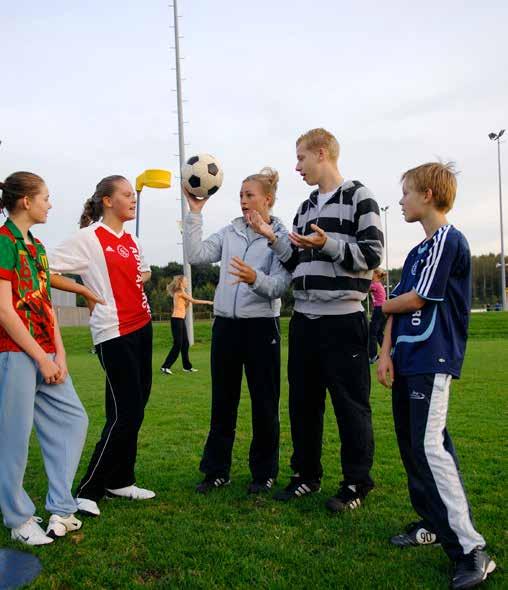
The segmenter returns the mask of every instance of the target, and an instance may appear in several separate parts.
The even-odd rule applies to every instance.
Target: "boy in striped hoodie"
[[[380,264],[383,253],[383,237],[378,206],[371,192],[358,181],[344,180],[338,168],[339,145],[334,135],[323,129],[312,129],[296,141],[297,170],[308,185],[319,187],[300,205],[293,223],[293,231],[287,236],[275,236],[272,229],[255,215],[251,216],[251,226],[268,239],[271,247],[292,276],[295,306],[289,329],[289,404],[293,449],[291,464],[294,473],[288,486],[274,495],[276,499],[285,501],[319,491],[322,474],[321,455],[326,389],[330,392],[341,439],[342,480],[337,495],[328,500],[327,506],[333,513],[357,508],[374,485],[370,475],[374,449],[370,402],[370,379],[368,349],[368,328],[362,302],[366,298],[374,269]]]

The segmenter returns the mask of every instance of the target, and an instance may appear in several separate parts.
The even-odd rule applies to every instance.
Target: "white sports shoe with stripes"
[[[223,477],[210,476],[206,476],[202,482],[196,486],[196,492],[203,494],[206,494],[210,492],[215,489],[229,485],[232,481]]]
[[[320,482],[316,481],[304,480],[299,474],[291,477],[290,483],[284,489],[279,491],[274,494],[273,499],[280,501],[290,501],[288,500],[299,498],[309,494],[320,492]]]

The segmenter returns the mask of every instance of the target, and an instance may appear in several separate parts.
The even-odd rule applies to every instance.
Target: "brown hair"
[[[279,174],[275,169],[268,167],[264,167],[259,173],[250,175],[245,178],[242,182],[251,181],[258,182],[261,186],[264,194],[272,197],[270,205],[270,209],[274,206],[278,184],[279,178]]]
[[[311,151],[316,151],[321,148],[327,151],[329,160],[335,161],[339,158],[340,148],[339,143],[333,134],[323,128],[316,128],[310,130],[303,134],[297,139],[296,144],[297,148],[303,141],[307,149]]]
[[[408,181],[417,192],[425,192],[432,189],[433,202],[438,210],[446,212],[450,211],[453,206],[456,194],[457,186],[455,163],[451,162],[446,163],[438,162],[432,162],[418,166],[403,173],[401,177],[401,182]]]
[[[380,267],[377,267],[379,268],[374,269],[373,274],[379,277],[380,280],[383,280],[386,276],[386,271]]]
[[[172,280],[167,286],[166,289],[168,294],[173,295],[178,291],[182,289],[182,284],[184,279],[184,275],[175,275]]]
[[[2,192],[0,199],[0,210],[5,208],[8,212],[12,212],[16,207],[17,201],[25,197],[34,197],[40,190],[45,181],[38,175],[30,172],[20,171],[12,174],[7,177],[4,182],[0,182],[0,189]]]
[[[81,228],[89,226],[92,223],[99,220],[103,215],[103,198],[107,196],[111,196],[115,189],[116,182],[123,180],[127,180],[124,176],[118,175],[112,175],[102,179],[97,185],[94,194],[85,202],[83,211],[81,215],[79,224]]]

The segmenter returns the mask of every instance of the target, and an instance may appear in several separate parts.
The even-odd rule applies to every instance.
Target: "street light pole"
[[[504,243],[503,218],[502,197],[501,165],[500,140],[501,137],[505,132],[504,128],[497,133],[489,133],[489,138],[497,142],[498,160],[498,179],[499,199],[500,221],[501,252],[501,258],[500,262],[501,272],[501,295],[502,309],[508,312],[506,296],[506,273],[505,266]]]
[[[388,249],[388,236],[387,213],[388,208],[389,210],[389,205],[384,206],[386,207],[381,207],[381,211],[384,212],[385,228],[385,255],[386,277],[386,284],[387,296],[389,299],[390,293],[389,272]]]

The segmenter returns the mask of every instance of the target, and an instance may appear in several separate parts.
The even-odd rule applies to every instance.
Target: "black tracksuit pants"
[[[182,364],[184,369],[191,369],[192,365],[189,359],[189,343],[185,321],[185,319],[171,317],[171,328],[173,339],[173,345],[162,365],[163,368],[171,368],[171,367],[177,359],[179,354],[181,353],[182,359]]]
[[[455,561],[476,547],[486,545],[483,537],[475,530],[461,477],[457,458],[452,441],[446,428],[446,424],[451,376],[444,374],[424,374],[408,376],[400,376],[395,366],[395,377],[392,387],[392,401],[394,421],[400,453],[407,474],[409,494],[413,507],[424,523],[426,528],[436,534],[443,548],[449,557]]]
[[[152,379],[152,325],[150,321],[144,327],[126,335],[115,338],[97,345],[97,355],[106,375],[105,401],[106,421],[101,437],[95,448],[87,470],[77,489],[76,496],[98,501],[105,495],[106,489],[116,489],[132,485],[135,481],[134,467],[136,459],[138,434],[144,418],[144,410],[150,394]]]
[[[289,404],[293,451],[291,466],[293,470],[306,480],[319,481],[323,473],[321,458],[326,390],[330,392],[341,441],[341,456],[343,479],[346,484],[355,484],[361,486],[364,493],[368,492],[374,485],[369,473],[373,462],[374,445],[370,403],[370,375],[367,345],[368,335],[367,321],[364,312],[311,319],[295,311],[290,321],[288,374],[289,380]]]
[[[386,319],[382,311],[382,306],[374,306],[369,326],[369,358],[372,359],[376,357],[377,353],[377,345],[381,346],[383,342],[384,330]]]
[[[199,469],[208,476],[229,478],[241,390],[242,374],[245,370],[251,401],[253,438],[250,447],[249,464],[254,482],[277,477],[279,457],[279,408],[280,386],[280,335],[278,318],[230,319],[216,316],[212,330],[211,360],[212,394],[211,425]]]

